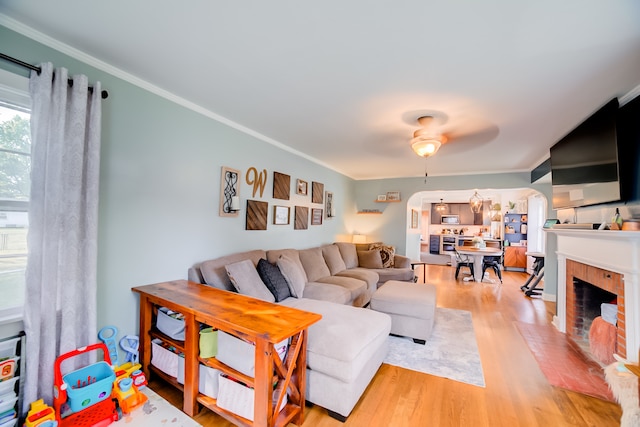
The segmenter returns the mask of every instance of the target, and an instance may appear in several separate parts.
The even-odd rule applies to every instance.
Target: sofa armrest
[[[411,268],[411,261],[409,257],[403,256],[404,255],[395,254],[394,257],[394,267],[397,268]]]

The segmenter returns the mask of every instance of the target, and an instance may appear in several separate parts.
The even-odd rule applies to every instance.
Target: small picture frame
[[[400,201],[400,192],[396,191],[386,192],[386,201],[394,202],[395,201]]]
[[[385,194],[380,194],[382,195],[378,195],[376,201],[379,202],[386,202],[387,200],[387,195]]]
[[[308,184],[305,180],[297,179],[296,184],[296,194],[306,196],[308,193]]]
[[[312,225],[322,225],[323,211],[323,209],[313,208],[312,207],[311,224]]]
[[[417,229],[418,227],[418,211],[414,209],[412,209],[411,212],[412,217],[411,218],[411,228],[413,229]]]
[[[288,225],[290,222],[290,207],[286,206],[282,206],[274,205],[273,221],[274,225]]]

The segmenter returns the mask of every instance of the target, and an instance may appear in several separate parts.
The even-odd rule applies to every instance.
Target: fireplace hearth
[[[567,293],[566,304],[567,334],[582,346],[587,347],[590,329],[593,321],[596,317],[601,315],[601,304],[615,302],[617,306],[616,322],[619,318],[617,331],[616,346],[619,356],[626,357],[626,345],[624,303],[624,288],[622,284],[622,275],[617,273],[581,263],[568,259],[566,263],[566,277]]]
[[[617,353],[632,362],[638,362],[640,345],[640,232],[601,230],[548,230],[557,236],[558,273],[557,292],[557,312],[553,323],[557,328],[577,341],[585,339],[585,325],[593,320],[592,313],[586,313],[583,300],[576,302],[576,288],[581,300],[585,292],[589,293],[588,298],[595,297],[597,302],[592,304],[609,303],[615,298],[617,302],[617,335],[616,339]],[[589,287],[598,288],[597,292]],[[592,307],[586,311],[595,311]]]

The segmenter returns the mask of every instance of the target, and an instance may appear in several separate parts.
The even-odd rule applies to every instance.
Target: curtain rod
[[[41,68],[9,56],[0,52],[0,59],[2,59],[33,71],[36,71],[39,75],[41,72]],[[101,94],[101,98],[104,99],[108,98],[108,93],[106,90],[102,90]],[[68,84],[73,87],[73,80],[68,78]],[[89,85],[89,91],[93,93],[93,87]]]

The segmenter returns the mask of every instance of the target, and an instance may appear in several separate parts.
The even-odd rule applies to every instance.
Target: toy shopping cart
[[[121,418],[122,414],[117,402],[111,398],[112,389],[115,378],[108,349],[102,342],[71,351],[60,356],[56,359],[54,367],[54,407],[59,427],[100,427],[107,426]],[[61,363],[67,359],[94,350],[102,350],[104,357],[104,361],[95,363],[62,376],[61,371]]]

